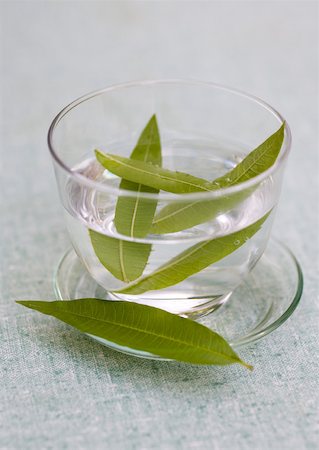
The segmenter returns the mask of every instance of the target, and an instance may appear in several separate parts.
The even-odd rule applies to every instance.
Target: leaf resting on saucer
[[[224,339],[216,333],[204,326],[189,319],[183,318],[160,309],[129,302],[99,300],[91,298],[66,301],[55,301],[51,302],[26,300],[16,302],[22,305],[54,317],[76,328],[81,331],[107,340],[119,345],[147,352],[161,357],[194,364],[223,365],[238,363],[252,370],[248,364],[244,363]]]

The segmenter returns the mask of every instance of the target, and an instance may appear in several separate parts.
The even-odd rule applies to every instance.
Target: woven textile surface
[[[1,101],[1,192],[0,382],[0,449],[126,449],[274,450],[317,449],[319,440],[316,431],[318,403],[318,168],[318,2],[242,2],[133,2],[31,2],[2,1],[0,5],[1,37],[0,81]],[[50,120],[63,106],[82,94],[114,83],[137,79],[177,77],[211,80],[240,88],[264,98],[284,115],[292,128],[293,144],[273,233],[291,248],[300,262],[305,276],[305,289],[300,305],[290,319],[276,331],[258,342],[240,349],[241,356],[256,367],[252,374],[240,367],[201,367],[133,358],[105,348],[63,323],[15,304],[15,299],[54,299],[52,279],[58,260],[69,245],[51,163],[45,140]]]

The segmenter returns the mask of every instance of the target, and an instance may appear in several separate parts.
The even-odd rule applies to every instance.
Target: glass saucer
[[[272,332],[288,319],[298,305],[303,289],[303,275],[299,264],[292,252],[284,245],[277,240],[271,239],[263,255],[255,267],[239,287],[234,290],[227,302],[214,312],[196,320],[220,334],[235,348],[255,341]],[[59,264],[54,281],[54,287],[57,299],[66,300],[80,298],[97,298],[108,300],[108,293],[92,279],[73,250],[69,250],[63,257]],[[113,349],[133,355],[146,358],[164,359],[155,355],[132,348],[124,347],[97,337],[89,335],[95,340]]]

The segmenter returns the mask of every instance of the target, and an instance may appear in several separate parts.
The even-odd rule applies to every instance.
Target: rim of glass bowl
[[[156,80],[147,80],[135,81],[117,84],[98,90],[92,92],[80,97],[72,102],[60,111],[53,120],[49,129],[47,139],[49,149],[54,161],[80,183],[96,190],[106,192],[113,195],[121,195],[129,197],[136,197],[136,192],[109,186],[100,182],[92,180],[75,171],[64,163],[55,150],[53,143],[54,132],[60,121],[70,111],[84,102],[94,97],[109,92],[129,88],[159,84],[174,84],[200,86],[221,90],[243,97],[258,104],[269,112],[278,120],[279,124],[285,123],[285,132],[283,144],[278,157],[273,165],[268,169],[262,173],[246,181],[242,182],[230,187],[222,188],[210,191],[180,194],[161,192],[157,194],[149,193],[139,193],[139,197],[151,199],[178,200],[182,201],[186,198],[190,200],[196,200],[214,198],[232,194],[253,186],[265,179],[278,169],[288,156],[291,146],[291,131],[287,122],[281,114],[266,102],[259,98],[240,90],[216,83],[195,80],[181,79],[160,79]]]

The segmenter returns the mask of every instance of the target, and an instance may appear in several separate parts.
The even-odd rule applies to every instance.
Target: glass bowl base
[[[277,240],[271,239],[262,257],[251,272],[237,288],[213,307],[210,303],[209,314],[203,316],[204,311],[199,311],[202,317],[195,317],[197,321],[220,334],[234,347],[238,347],[242,345],[256,341],[274,330],[290,317],[298,304],[303,290],[303,278],[301,269],[298,262],[290,250]],[[73,250],[69,250],[63,257],[56,272],[54,280],[54,287],[57,299],[66,300],[80,298],[98,298],[108,300],[114,300],[114,296],[112,296],[96,283],[86,270]],[[162,358],[133,348],[123,347],[95,336],[90,336],[95,340],[113,349],[136,356],[157,359],[164,359]]]
[[[181,298],[154,299],[140,298],[137,296],[132,296],[117,295],[111,292],[107,292],[107,296],[102,297],[111,300],[129,301],[159,308],[171,313],[176,314],[182,317],[189,318],[196,320],[217,310],[221,306],[226,303],[233,292],[229,292],[223,295],[199,297]]]

